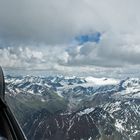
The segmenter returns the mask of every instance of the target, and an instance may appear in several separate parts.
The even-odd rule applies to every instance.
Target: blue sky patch
[[[75,40],[81,45],[88,42],[94,42],[98,43],[100,40],[101,34],[98,32],[95,33],[82,35],[76,37]]]

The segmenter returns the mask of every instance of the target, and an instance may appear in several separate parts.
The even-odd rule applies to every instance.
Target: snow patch
[[[118,120],[116,119],[115,125],[117,129],[117,130],[121,132],[125,130],[123,126],[122,127],[123,121],[122,120]]]
[[[88,114],[94,110],[96,108],[88,108],[84,110],[79,112],[80,113],[76,113],[80,116],[81,116],[85,114]]]
[[[89,83],[92,83],[96,85],[114,85],[119,83],[119,80],[110,78],[111,79],[103,78],[96,78],[92,77],[88,77],[84,79]]]

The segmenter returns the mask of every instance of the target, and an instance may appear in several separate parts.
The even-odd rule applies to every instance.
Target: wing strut
[[[27,140],[19,124],[11,110],[6,102],[5,97],[5,83],[4,76],[1,66],[0,69],[0,117],[2,118],[3,122],[2,122],[4,127],[5,127],[3,131],[7,131],[5,133],[8,140]]]

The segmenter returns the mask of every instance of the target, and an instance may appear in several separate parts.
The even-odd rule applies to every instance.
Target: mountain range
[[[111,78],[80,77],[72,76],[73,77],[59,76],[38,77],[36,76],[12,76],[8,75],[5,77],[6,81],[6,97],[7,101],[18,120],[26,135],[29,140],[139,140],[140,138],[140,79],[138,78],[115,79]]]

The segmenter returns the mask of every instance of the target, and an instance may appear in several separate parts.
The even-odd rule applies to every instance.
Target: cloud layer
[[[68,68],[71,70],[78,66],[84,68],[93,68],[97,67],[106,68],[118,68],[140,66],[140,15],[139,0],[108,0],[104,1],[100,0],[61,0],[61,2],[56,0],[23,0],[25,1],[17,0],[0,0],[0,56],[1,54],[0,64],[5,67],[18,67],[44,69],[53,69],[64,70]],[[101,34],[100,40],[97,42],[91,41],[80,44],[80,42],[76,42],[75,37],[84,35],[93,34],[97,32]]]

